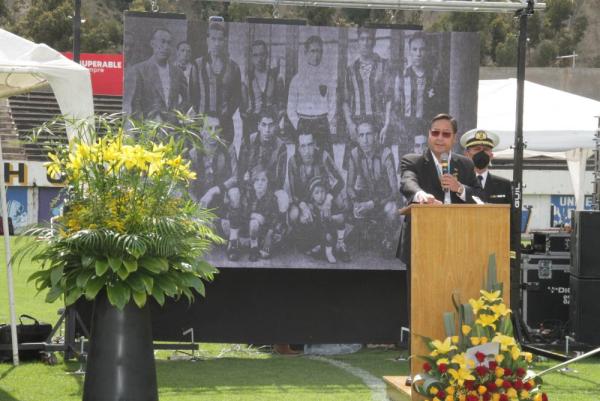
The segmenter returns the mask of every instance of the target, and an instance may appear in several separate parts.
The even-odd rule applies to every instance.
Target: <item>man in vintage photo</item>
[[[242,199],[248,200],[248,193],[252,192],[254,182],[252,178],[252,172],[259,168],[266,172],[269,189],[275,197],[273,217],[270,221],[270,228],[272,232],[266,246],[261,249],[261,258],[270,258],[272,245],[277,245],[286,231],[287,214],[289,205],[289,197],[284,188],[287,158],[287,146],[277,135],[279,127],[276,123],[276,113],[269,110],[263,110],[260,114],[258,126],[258,131],[251,134],[247,141],[242,141],[238,158],[234,161],[233,174],[230,182],[232,187],[228,192],[230,211],[242,213],[240,209],[243,205]]]
[[[394,257],[394,245],[397,240],[399,227],[398,204],[398,182],[394,160],[391,150],[387,147],[379,147],[378,134],[373,123],[367,120],[358,124],[357,133],[358,146],[351,150],[348,166],[347,193],[350,200],[354,219],[358,226],[366,230],[373,228],[368,222],[374,223],[380,231],[376,236],[382,239],[384,257]]]
[[[343,111],[349,138],[353,141],[357,141],[357,125],[360,121],[368,119],[374,123],[377,129],[382,129],[385,113],[385,99],[386,77],[388,70],[388,60],[381,57],[374,51],[376,40],[376,33],[375,29],[358,28],[358,37],[359,57],[346,67],[346,73],[343,98]]]
[[[239,66],[228,55],[228,41],[226,29],[222,23],[213,22],[208,25],[207,45],[208,55],[195,59],[194,68],[190,82],[191,101],[195,112],[201,114],[214,114],[219,118],[222,126],[221,139],[229,145],[233,142],[234,136],[233,115],[239,106],[241,95],[241,78]]]
[[[298,72],[291,80],[288,97],[287,111],[288,117],[298,135],[305,133],[312,133],[315,143],[321,150],[326,150],[332,155],[331,134],[332,128],[336,123],[336,86],[331,77],[331,73],[322,65],[323,53],[323,40],[318,36],[310,36],[304,44],[305,65],[299,65]]]
[[[276,110],[276,123],[279,124],[285,112],[284,95],[284,91],[285,83],[280,75],[278,66],[272,68],[269,64],[270,59],[267,44],[262,40],[255,40],[250,47],[250,64],[242,88],[242,97],[240,109],[240,113],[242,117],[243,123],[244,138],[256,130],[259,116],[262,111],[267,109]]]
[[[396,72],[390,81],[391,85],[388,89],[388,103],[386,107],[385,126],[389,127],[393,122],[410,136],[425,131],[429,120],[441,111],[443,97],[440,70],[430,61],[431,53],[428,47],[428,36],[421,32],[416,32],[408,39],[408,63],[404,69]],[[398,142],[398,138],[394,138],[393,130],[385,129],[385,136],[382,141]]]
[[[175,63],[182,71],[186,77],[186,81],[189,87],[190,78],[193,65],[191,61],[191,47],[188,42],[182,41],[177,45],[176,50],[176,59]]]
[[[332,209],[335,203],[335,209],[343,211],[347,210],[345,196],[343,192],[344,184],[341,174],[329,153],[318,149],[313,134],[300,132],[297,138],[296,153],[288,160],[288,177],[289,189],[292,203],[289,214],[290,222],[296,232],[297,245],[300,250],[311,255],[311,230],[306,229],[311,226],[315,218],[314,212],[309,206],[312,194],[309,189],[309,182],[315,177],[321,177],[327,189],[327,195],[323,205],[319,208],[325,217],[331,216]],[[346,248],[345,239],[345,234],[343,230],[337,233],[337,240],[335,248],[335,256],[344,261],[348,261],[350,257]]]
[[[138,119],[149,119],[157,121],[163,121],[176,122],[175,109],[185,113],[189,107],[187,82],[182,70],[169,61],[172,50],[172,35],[166,28],[157,28],[151,36],[150,45],[152,49],[152,56],[146,60],[135,65],[127,72],[126,81],[126,90],[123,103],[123,112]]]

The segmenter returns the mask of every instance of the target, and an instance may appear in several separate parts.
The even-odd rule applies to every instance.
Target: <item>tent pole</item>
[[[521,309],[520,302],[521,301],[520,292],[521,241],[522,205],[523,197],[522,193],[523,173],[523,154],[524,150],[523,131],[523,113],[526,58],[527,34],[527,27],[528,17],[533,14],[534,4],[534,0],[527,0],[527,6],[517,12],[520,24],[518,46],[517,71],[516,123],[515,131],[514,152],[513,189],[513,204],[511,209],[512,217],[511,242],[514,253],[514,258],[512,258],[511,273],[511,308],[518,311]]]
[[[0,197],[4,243],[5,247],[5,259],[6,265],[9,306],[11,333],[13,363],[14,367],[19,365],[18,347],[16,318],[14,296],[13,277],[11,259],[10,240],[7,201],[4,170],[4,164],[1,141],[0,142]]]

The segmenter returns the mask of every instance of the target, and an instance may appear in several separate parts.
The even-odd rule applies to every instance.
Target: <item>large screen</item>
[[[405,201],[399,192],[399,160],[404,154],[425,151],[429,122],[437,113],[451,113],[458,120],[461,131],[475,127],[479,60],[479,39],[475,33],[425,33],[420,31],[192,21],[176,15],[158,17],[150,14],[127,14],[125,20],[124,53],[125,61],[124,112],[142,119],[173,121],[176,109],[189,115],[205,115],[204,149],[190,149],[188,154],[198,178],[190,186],[190,196],[197,202],[216,211],[218,232],[227,240],[225,245],[214,248],[208,259],[217,267],[339,269],[403,269],[395,255],[402,221],[397,211]],[[218,132],[218,140],[207,133]]]

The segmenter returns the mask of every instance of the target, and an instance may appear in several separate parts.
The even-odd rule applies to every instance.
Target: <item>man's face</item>
[[[472,159],[474,155],[482,151],[484,151],[489,156],[491,161],[493,155],[492,148],[488,146],[482,145],[476,145],[474,146],[468,147],[465,152],[465,155],[471,159]]]
[[[374,36],[366,32],[361,32],[358,39],[359,47],[359,52],[362,57],[370,57],[373,53],[373,51],[375,44]]]
[[[298,149],[301,159],[304,164],[312,164],[314,160],[315,146],[313,136],[312,134],[301,134],[298,139]]]
[[[207,42],[209,53],[218,55],[222,55],[226,53],[226,39],[223,31],[215,29],[209,30],[209,34]]]
[[[277,126],[272,118],[268,117],[262,117],[258,125],[258,129],[260,137],[261,142],[270,142],[274,138],[276,129]]]
[[[423,39],[414,39],[410,44],[410,49],[411,65],[413,66],[420,67],[424,64],[425,50],[425,43]]]
[[[266,48],[262,45],[256,45],[252,46],[251,53],[251,59],[253,67],[258,71],[262,71],[266,70],[267,62],[267,53]]]
[[[258,175],[254,177],[253,184],[254,189],[256,193],[256,194],[261,195],[265,193],[267,189],[268,183],[268,179],[265,171],[260,173],[258,173]]]
[[[432,152],[437,155],[450,152],[455,142],[456,134],[454,133],[452,125],[450,121],[446,119],[441,119],[433,122],[429,132],[428,145]]]
[[[358,128],[358,141],[359,145],[363,152],[370,153],[373,149],[375,143],[376,137],[373,127],[369,124],[360,124]]]
[[[220,134],[221,130],[221,126],[219,121],[220,120],[214,117],[209,117],[206,119],[206,123],[201,133],[202,138],[204,143],[204,146],[208,149],[214,149],[218,145],[218,141],[216,137]]]
[[[171,36],[168,32],[159,30],[155,32],[150,44],[153,50],[153,54],[155,58],[159,61],[167,61],[170,56],[171,50]]]
[[[326,198],[326,192],[324,188],[319,185],[315,187],[314,188],[312,192],[312,198],[314,202],[318,205],[322,205],[324,202]]]
[[[305,51],[308,64],[312,65],[313,66],[317,66],[321,63],[323,51],[322,45],[316,42],[312,42],[309,46],[307,50]]]
[[[190,45],[186,43],[181,43],[177,50],[177,59],[178,63],[182,64],[186,64],[190,62],[191,58],[191,49]]]
[[[427,138],[423,135],[417,135],[414,139],[414,150],[413,148],[414,153],[421,154],[423,153],[427,142]]]

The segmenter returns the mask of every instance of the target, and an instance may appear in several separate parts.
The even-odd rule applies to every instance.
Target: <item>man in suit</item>
[[[457,124],[455,119],[448,114],[438,114],[432,119],[427,140],[428,148],[423,154],[409,154],[404,156],[401,161],[401,186],[400,190],[409,203],[432,204],[455,203],[474,203],[473,196],[480,196],[481,189],[476,178],[472,161],[466,157],[452,152],[457,139]],[[410,264],[410,218],[406,217],[402,232],[400,245],[397,254],[404,263]],[[447,167],[443,159],[443,154],[447,154]]]
[[[460,142],[465,149],[465,156],[472,160],[475,167],[475,173],[480,184],[483,189],[483,200],[488,203],[503,204],[512,204],[512,186],[511,181],[500,176],[494,175],[489,172],[489,166],[493,157],[493,148],[498,145],[499,140],[498,136],[492,132],[481,130],[471,130],[462,136]]]
[[[229,57],[228,48],[228,38],[225,26],[221,23],[213,22],[208,27],[207,46],[209,54],[195,59],[190,79],[190,94],[191,102],[195,112],[199,114],[209,114],[217,116],[221,123],[222,130],[219,138],[228,145],[232,143],[235,135],[234,131],[233,116],[239,107],[241,96],[241,75],[239,66]]]
[[[153,53],[150,58],[133,66],[127,73],[127,85],[123,108],[125,113],[133,116],[138,119],[148,119],[159,121],[178,122],[173,110],[178,110],[185,113],[189,108],[187,81],[184,74],[179,67],[169,62],[169,58],[171,54],[172,36],[168,30],[161,28],[154,31],[150,43]]]

